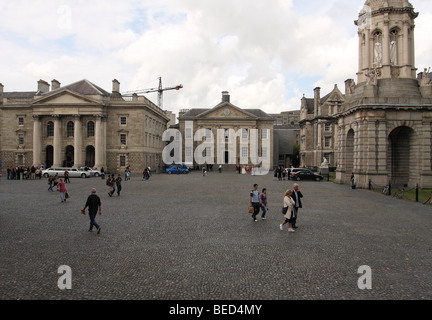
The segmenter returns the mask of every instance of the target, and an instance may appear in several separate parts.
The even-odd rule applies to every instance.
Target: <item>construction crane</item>
[[[159,87],[157,88],[146,89],[135,91],[130,91],[125,93],[126,97],[127,95],[136,94],[140,94],[147,93],[158,92],[158,105],[160,109],[163,109],[163,93],[164,91],[175,90],[179,90],[183,88],[183,85],[180,84],[180,85],[173,87],[162,88],[162,79],[163,78],[159,77]]]

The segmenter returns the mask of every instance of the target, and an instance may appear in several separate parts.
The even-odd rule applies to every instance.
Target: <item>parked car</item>
[[[89,172],[92,178],[93,177],[99,177],[101,176],[101,172],[99,170],[95,170],[91,168],[85,167],[82,167],[78,168],[78,170],[83,171]]]
[[[176,165],[174,166],[170,166],[170,167],[166,169],[166,173],[171,174],[188,174],[190,172],[188,168],[185,166]]]
[[[309,170],[303,170],[295,172],[294,172],[291,177],[292,180],[300,181],[303,180],[310,180],[321,181],[325,178],[324,177],[313,172]]]
[[[70,179],[71,178],[87,178],[91,177],[91,176],[90,172],[82,171],[78,169],[74,168],[48,168],[50,169],[43,170],[42,173],[43,177],[47,178],[51,176],[55,176],[57,173],[59,177],[64,178],[64,173],[67,169],[68,170]]]

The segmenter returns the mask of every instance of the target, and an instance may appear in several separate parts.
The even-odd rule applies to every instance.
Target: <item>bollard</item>
[[[387,195],[391,196],[391,184],[389,181],[389,185],[388,192],[389,194]]]
[[[416,202],[419,202],[419,188],[417,183],[416,188]]]
[[[369,190],[372,190],[372,184],[370,178],[369,181],[369,187],[368,185]]]

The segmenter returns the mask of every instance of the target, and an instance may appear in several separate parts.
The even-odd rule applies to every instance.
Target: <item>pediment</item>
[[[103,103],[99,101],[92,99],[87,96],[81,95],[77,93],[67,90],[58,92],[51,94],[53,95],[48,95],[34,101],[33,104],[34,106],[51,105],[87,105],[91,104],[98,105],[102,105]]]
[[[198,116],[198,118],[203,119],[256,119],[258,118],[254,115],[231,104],[227,102],[219,105],[212,109]]]

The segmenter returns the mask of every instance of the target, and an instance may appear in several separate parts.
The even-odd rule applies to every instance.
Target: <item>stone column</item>
[[[366,30],[365,33],[365,53],[364,57],[365,61],[364,64],[364,68],[370,69],[369,68],[371,67],[370,58],[370,30]]]
[[[62,167],[63,163],[62,164],[62,159],[61,138],[61,120],[60,122],[61,117],[58,115],[53,115],[54,123],[54,162],[53,167]]]
[[[83,164],[82,155],[82,131],[81,116],[79,115],[74,115],[74,167],[76,168],[81,167],[85,164]]]
[[[360,74],[363,70],[363,51],[364,49],[363,44],[363,34],[362,32],[358,32],[359,42],[359,72]]]
[[[33,163],[36,167],[41,165],[41,148],[42,140],[41,121],[40,116],[36,115],[33,115]]]
[[[409,37],[409,33],[410,27],[408,23],[404,23],[404,32],[403,43],[404,59],[403,64],[406,65],[410,65],[410,50]]]
[[[105,143],[105,125],[103,121],[103,116],[101,115],[96,115],[95,130],[95,167],[99,169],[103,167],[106,169],[106,164]]]
[[[386,66],[390,65],[390,39],[389,22],[385,20],[384,25],[383,44],[383,65]]]

